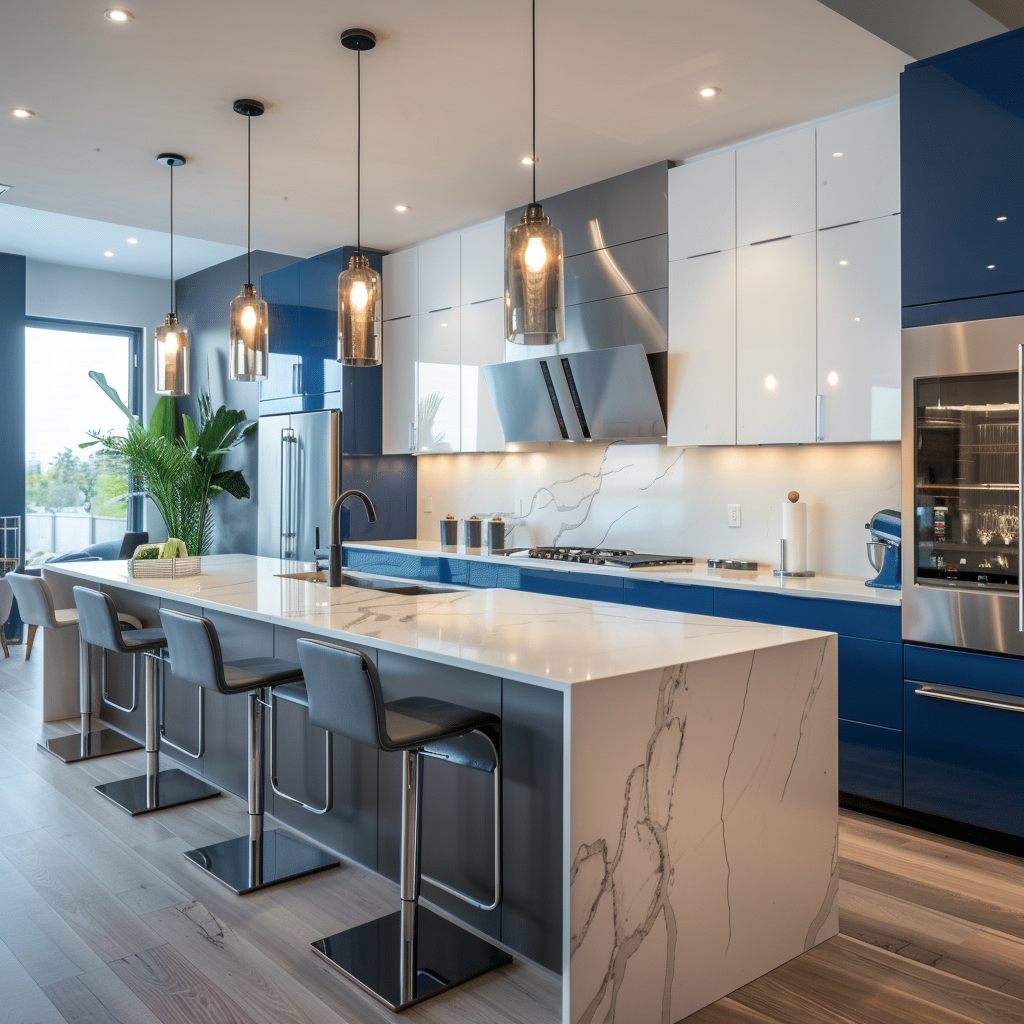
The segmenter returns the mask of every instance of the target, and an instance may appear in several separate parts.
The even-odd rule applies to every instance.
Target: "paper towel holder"
[[[786,539],[780,540],[780,568],[773,571],[773,576],[777,577],[800,578],[807,578],[815,576],[815,572],[810,570],[798,571],[791,571],[787,570],[787,560]],[[795,491],[791,491],[787,496],[789,500],[794,503],[799,499],[799,493]]]

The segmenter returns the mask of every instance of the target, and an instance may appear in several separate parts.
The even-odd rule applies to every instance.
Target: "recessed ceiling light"
[[[406,204],[397,204],[394,208],[396,212],[403,213],[408,212],[409,208]]]
[[[861,318],[859,317],[855,317],[854,320],[856,322],[860,322],[861,320]]]
[[[126,240],[129,245],[134,245],[138,244],[138,239],[134,237],[130,237]]]
[[[839,265],[843,266],[847,266],[848,264],[848,260],[839,260]]]
[[[103,253],[104,256],[109,258],[114,256],[114,252],[108,250]]]
[[[775,390],[777,386],[777,381],[774,375],[770,374],[765,378],[764,385],[768,390]]]
[[[997,221],[1002,222],[1007,220],[1007,216],[1000,216],[996,217]]]
[[[834,371],[829,373],[828,378],[827,378],[829,385],[834,386],[838,384],[839,379],[838,374]]]
[[[19,108],[21,107],[12,109],[13,116],[17,118],[28,118],[34,116],[34,112],[25,108]]]
[[[131,12],[120,8],[109,8],[104,13],[104,18],[111,22],[123,23],[133,19],[135,15]]]
[[[843,152],[835,152],[832,154],[833,158],[840,158],[844,155]]]
[[[704,98],[710,98],[715,96],[720,92],[719,88],[711,86],[700,88],[699,95]]]
[[[521,160],[521,164],[526,165],[532,165],[534,162],[534,158],[530,156],[524,156]]]

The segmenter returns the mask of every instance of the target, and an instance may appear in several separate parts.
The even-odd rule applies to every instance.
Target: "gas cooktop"
[[[530,548],[527,556],[532,558],[598,565],[609,565],[628,568],[636,568],[663,565],[692,564],[695,560],[689,556],[668,556],[649,554],[640,554],[624,549],[611,549],[580,547],[554,547]]]

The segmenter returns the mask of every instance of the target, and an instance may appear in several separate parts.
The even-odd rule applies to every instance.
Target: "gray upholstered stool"
[[[240,894],[339,864],[338,858],[282,830],[264,831],[264,709],[270,705],[270,688],[276,685],[301,681],[300,666],[274,658],[253,658],[225,663],[214,623],[204,617],[163,609],[159,612],[166,637],[171,669],[176,677],[225,695],[248,695],[248,801],[249,835],[185,852],[185,856]]]
[[[37,745],[67,763],[140,749],[141,745],[131,738],[107,727],[95,728],[92,717],[92,689],[90,648],[79,633],[79,707],[81,723],[79,733],[43,740]],[[55,609],[51,591],[46,582],[38,576],[8,573],[4,580],[10,584],[11,590],[18,603],[20,617],[29,627],[29,639],[26,645],[26,661],[29,656],[35,633],[40,626],[46,629],[58,629],[79,626],[79,617],[76,609]],[[119,629],[141,628],[141,622],[133,616],[122,613],[118,615]],[[102,694],[106,701],[105,661]]]
[[[454,888],[430,879],[448,892],[483,909],[497,908],[501,898],[500,719],[492,714],[421,696],[384,703],[377,667],[358,650],[311,639],[299,639],[298,651],[306,686],[310,721],[316,726],[379,749],[403,754],[400,870],[401,910],[312,943],[314,952],[396,1012],[511,961],[510,954],[418,904],[420,889],[420,832],[423,756],[433,756],[495,774],[495,878],[493,902],[484,905]]]
[[[159,753],[157,671],[162,664],[160,654],[166,643],[162,629],[148,628],[122,631],[119,627],[117,610],[110,596],[98,590],[76,586],[73,591],[79,618],[79,630],[83,641],[104,651],[142,657],[144,661],[144,701],[147,763],[144,775],[95,786],[96,791],[133,815],[157,810],[219,795],[220,791],[201,780],[177,768],[159,771]]]

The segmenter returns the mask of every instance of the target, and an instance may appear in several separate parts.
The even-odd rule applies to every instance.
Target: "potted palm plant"
[[[142,494],[151,499],[163,521],[169,536],[183,541],[190,555],[198,556],[207,553],[212,523],[211,499],[224,492],[237,499],[250,498],[250,488],[240,470],[221,468],[224,457],[257,430],[257,421],[246,421],[246,413],[221,406],[214,411],[209,393],[204,390],[199,396],[199,423],[186,413],[182,416],[179,430],[173,398],[165,395],[157,402],[147,428],[140,424],[102,373],[91,371],[89,375],[127,417],[128,427],[126,434],[90,432],[91,441],[82,443],[81,447],[100,444],[130,471],[134,494]]]

